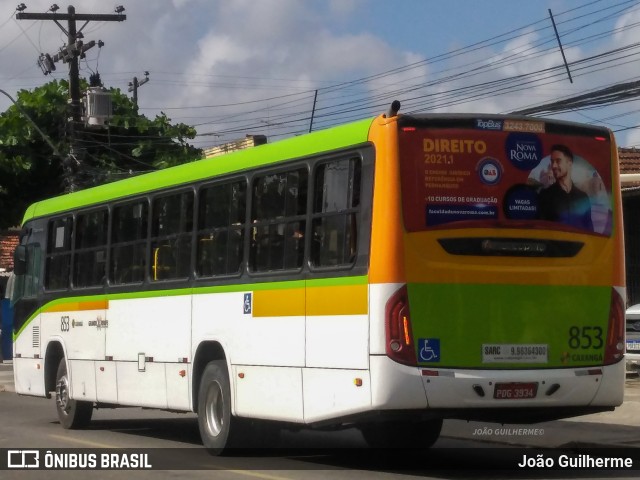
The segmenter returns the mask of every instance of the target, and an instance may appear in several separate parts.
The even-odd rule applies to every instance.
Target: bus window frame
[[[73,210],[60,213],[46,218],[45,244],[42,286],[46,293],[57,293],[73,290],[71,279],[73,268],[73,261],[75,237],[75,215],[76,211]],[[50,228],[53,223],[64,218],[71,218],[71,230],[69,234],[69,241],[70,245],[68,251],[60,253],[54,253],[49,251],[49,245],[51,240],[50,235],[51,231]],[[49,271],[49,266],[48,261],[50,257],[59,257],[57,256],[69,255],[69,265],[67,277],[66,287],[62,288],[52,288],[48,287],[47,282]]]
[[[249,278],[262,279],[269,279],[272,277],[293,276],[298,277],[304,272],[306,263],[307,253],[303,243],[305,249],[300,267],[269,270],[254,270],[251,268],[252,256],[251,246],[252,238],[252,229],[262,226],[274,224],[285,224],[285,229],[288,223],[296,221],[305,221],[305,227],[304,237],[308,238],[308,221],[309,179],[310,166],[308,160],[293,159],[292,161],[288,161],[268,168],[262,168],[249,172],[248,179],[245,242],[245,271]],[[253,223],[254,191],[254,186],[257,179],[267,176],[291,172],[304,169],[307,176],[307,187],[306,212],[302,214],[290,216],[276,217],[279,221],[275,223],[274,219],[265,220]],[[285,215],[286,213],[286,196],[285,198]]]
[[[195,277],[194,254],[194,245],[197,216],[197,212],[198,198],[196,194],[198,189],[198,184],[194,183],[189,185],[181,185],[167,189],[159,190],[151,192],[147,195],[148,201],[148,212],[146,266],[145,282],[142,284],[154,285],[162,285],[189,282]],[[190,244],[188,274],[185,276],[174,277],[165,279],[156,279],[152,278],[153,265],[152,263],[154,254],[152,245],[154,240],[170,238],[187,237],[188,234]],[[185,194],[186,193],[191,193],[191,231],[178,233],[162,236],[153,236],[154,204],[156,200],[167,197]]]
[[[193,276],[196,282],[223,280],[241,278],[247,268],[247,252],[245,242],[247,234],[247,228],[249,204],[249,197],[250,183],[247,175],[240,175],[236,174],[226,175],[197,184],[194,208],[194,218],[192,258]],[[218,186],[230,185],[244,181],[245,190],[245,194],[243,222],[241,226],[243,237],[241,247],[242,252],[238,270],[235,272],[220,274],[202,275],[198,273],[198,238],[201,233],[217,229],[218,227],[213,228],[200,229],[200,209],[202,192],[207,189],[214,188]],[[231,224],[225,228],[229,231]],[[226,260],[228,263],[228,256]]]
[[[308,258],[308,266],[311,273],[341,270],[349,270],[355,266],[358,261],[360,253],[360,238],[362,234],[362,206],[364,187],[363,183],[364,173],[364,159],[361,151],[356,151],[345,155],[337,155],[331,158],[322,159],[314,163],[312,173],[309,199],[310,203],[308,214],[309,221],[310,237],[313,235],[313,223],[316,219],[320,219],[341,216],[354,216],[355,220],[355,227],[356,235],[354,256],[351,262],[334,265],[315,265],[312,261],[312,238],[308,238],[308,246],[307,250]],[[316,176],[321,167],[328,164],[343,161],[348,161],[355,160],[359,163],[360,172],[359,187],[359,202],[357,207],[351,206],[345,209],[326,212],[314,212],[314,205],[316,190]]]
[[[150,216],[151,208],[149,195],[143,195],[130,198],[117,202],[109,202],[110,218],[108,232],[109,237],[108,241],[107,280],[106,285],[108,289],[123,290],[138,289],[144,285],[148,284],[148,266],[147,261],[149,257],[150,221]],[[121,242],[116,245],[130,244],[133,245],[144,242],[144,260],[142,281],[115,283],[112,280],[112,272],[113,250],[114,246],[113,237],[113,224],[115,217],[115,210],[118,208],[131,206],[137,204],[146,204],[146,230],[144,240],[130,240],[126,242]]]
[[[70,282],[70,289],[76,291],[98,290],[103,289],[107,286],[110,248],[111,214],[111,205],[107,203],[81,210],[73,211],[73,228],[72,251]],[[100,246],[86,247],[80,249],[80,253],[84,253],[88,251],[96,251],[99,249],[105,249],[105,270],[102,282],[98,284],[86,286],[77,286],[74,281],[75,279],[76,255],[79,253],[76,244],[78,233],[78,217],[82,215],[88,215],[102,211],[106,211],[107,217],[106,242]]]

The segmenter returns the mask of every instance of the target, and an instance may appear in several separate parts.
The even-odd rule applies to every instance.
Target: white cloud
[[[438,111],[468,111],[501,112],[580,93],[597,86],[630,79],[637,75],[635,63],[616,68],[614,77],[608,69],[584,77],[577,70],[573,85],[560,75],[560,83],[527,87],[508,96],[498,91],[491,97],[479,99],[470,91],[464,103],[455,103],[456,89],[524,74],[563,64],[555,42],[540,44],[550,32],[529,31],[508,43],[474,50],[471,54],[425,65],[422,41],[453,45],[460,37],[460,30],[434,40],[436,28],[426,31],[420,22],[411,23],[410,6],[398,6],[406,15],[397,24],[419,31],[408,47],[399,42],[397,32],[386,38],[366,21],[376,15],[376,2],[364,0],[305,1],[295,0],[129,0],[125,3],[127,19],[123,22],[92,22],[84,29],[85,41],[101,39],[106,43],[98,58],[98,48],[91,49],[81,67],[83,76],[98,68],[106,84],[126,91],[128,82],[148,69],[151,80],[138,91],[142,112],[151,117],[163,109],[175,120],[191,123],[218,122],[202,128],[222,128],[241,119],[269,122],[278,114],[309,115],[315,88],[377,74],[410,64],[419,64],[414,68],[379,77],[359,87],[332,94],[320,94],[318,108],[326,108],[330,102],[345,103],[369,94],[373,99],[371,108],[357,111],[354,115],[371,115],[394,97],[403,101],[403,110],[435,111],[431,95],[449,95],[440,98]],[[35,63],[40,52],[54,53],[65,41],[65,36],[53,22],[17,21],[13,19],[16,1],[0,0],[0,60],[4,64],[0,74],[0,87],[13,94],[20,88],[32,88],[47,82]],[[635,42],[636,29],[627,28],[596,46],[567,47],[566,54],[570,61],[607,49]],[[86,0],[75,7],[78,12],[111,13],[115,4],[105,4],[104,0]],[[302,93],[306,94],[232,108],[188,109],[183,107],[229,104]],[[492,68],[472,77],[453,78],[429,88],[419,88],[434,80],[469,71],[480,66],[482,61]],[[509,29],[494,26],[490,29],[477,28],[476,42]],[[49,7],[51,0],[30,0],[28,12],[45,12]],[[618,19],[617,26],[622,28],[640,20],[640,12],[631,12]],[[59,64],[54,78],[66,78],[66,65]],[[631,131],[621,135],[623,143],[637,133]],[[528,61],[514,62],[528,56]]]
[[[626,140],[624,145],[620,145],[622,146],[626,146],[631,147],[640,148],[640,129],[634,129],[636,130],[631,130],[629,134],[626,136]]]
[[[637,41],[637,32],[635,32],[629,28],[640,21],[640,10],[634,10],[623,15],[615,22],[616,33],[613,35],[613,39],[616,43],[621,44]]]
[[[365,5],[365,0],[328,0],[329,8],[331,12],[336,14],[339,16],[347,16],[361,7]]]
[[[191,58],[184,67],[183,81],[196,75],[208,75],[211,83],[229,82],[234,77],[236,88],[220,89],[204,85],[190,86],[181,93],[178,103],[194,105],[194,100],[202,105],[226,104],[312,91],[332,81],[339,82],[361,77],[402,65],[409,55],[395,50],[382,39],[370,33],[337,33],[329,29],[334,15],[344,16],[350,9],[319,9],[306,2],[273,0],[256,3],[245,0],[217,5],[215,25],[195,43]],[[310,114],[313,94],[309,93],[294,105],[298,113]],[[263,104],[265,119],[256,114],[258,121],[270,123],[274,105],[278,107],[281,102],[273,101],[267,109]],[[213,123],[211,129],[225,128],[221,123]],[[217,119],[221,116],[218,109],[212,116]]]
[[[182,8],[191,3],[190,0],[172,0],[172,2],[175,8],[178,9]]]

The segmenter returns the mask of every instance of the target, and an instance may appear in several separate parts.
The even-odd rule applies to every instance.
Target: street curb
[[[15,388],[12,386],[4,385],[0,385],[0,393],[5,392],[11,393],[15,393]]]

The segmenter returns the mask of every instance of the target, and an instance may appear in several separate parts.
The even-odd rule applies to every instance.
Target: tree
[[[80,164],[75,175],[75,182],[79,188],[85,188],[134,175],[191,161],[201,158],[202,151],[188,144],[187,140],[195,137],[196,129],[181,123],[175,124],[163,113],[151,120],[139,114],[134,103],[117,89],[111,89],[113,105],[113,116],[110,120],[108,128],[84,128],[78,140]],[[19,225],[26,207],[35,201],[63,193],[65,188],[65,180],[62,166],[63,158],[57,158],[51,148],[13,104],[0,115],[0,229]],[[21,90],[17,96],[17,101],[22,108],[49,137],[63,157],[70,151],[70,140],[66,134],[68,87],[67,80],[55,80],[31,91]]]

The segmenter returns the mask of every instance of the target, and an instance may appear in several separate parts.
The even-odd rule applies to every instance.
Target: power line
[[[548,68],[539,68],[553,48],[551,26],[547,17],[526,25],[450,52],[349,81],[331,82],[318,88],[318,106],[314,123],[320,128],[366,115],[386,107],[389,101],[399,95],[409,110],[446,108],[494,97],[512,94],[535,87],[539,88],[562,82],[561,64]],[[259,129],[271,129],[276,137],[307,131],[315,88],[299,92],[221,104],[185,106],[149,107],[143,110],[184,111],[192,110],[204,112],[216,108],[215,114],[205,117],[208,121],[196,123],[196,127],[210,126],[213,131],[208,133],[224,136]],[[638,23],[627,24],[602,30],[602,23],[621,13],[636,8],[639,2],[632,0],[616,2],[597,0],[555,15],[562,30],[563,43],[569,48],[578,47],[618,32],[629,31],[638,27]],[[154,71],[154,83],[254,89],[294,88],[289,79],[222,75],[198,75],[199,78],[233,78],[259,81],[244,85],[240,82],[230,85],[219,82],[171,82],[158,76],[174,74]],[[576,78],[624,65],[638,54],[636,45],[626,45],[626,50],[603,52],[600,58],[590,57],[569,64],[576,69]],[[511,41],[527,39],[527,35],[540,37],[520,49],[503,51],[490,57],[468,58],[484,49],[506,44]],[[422,81],[417,70],[425,66],[439,66],[456,59],[461,65],[430,71],[430,81]],[[487,81],[485,77],[503,68],[517,68],[524,73]],[[528,71],[522,68],[526,61],[535,68]],[[397,83],[400,75],[414,77],[403,80],[403,84]],[[266,82],[281,82],[281,85],[265,85]]]
[[[556,113],[583,108],[587,106],[602,105],[606,104],[608,105],[640,96],[640,81],[621,83],[596,91],[552,102],[538,106],[512,112],[515,114],[527,115]]]
[[[489,71],[498,67],[495,64],[499,62],[493,62],[490,68],[486,65],[479,67],[476,72],[468,70],[455,75],[458,77],[463,77],[465,76],[476,75],[480,73]],[[411,90],[407,88],[401,89],[395,93],[385,93],[383,97],[389,98],[393,95],[406,93]],[[326,96],[333,88],[334,91],[338,91],[338,85],[334,85],[334,86],[319,90]],[[429,84],[433,85],[449,81],[456,77],[447,77],[449,78],[439,79]],[[638,2],[623,2],[615,5],[607,7],[598,11],[614,8],[620,5],[628,5],[632,3],[634,4]],[[278,97],[272,97],[267,99],[255,100],[246,103],[257,103],[261,101],[268,101],[273,100]],[[357,105],[359,104],[362,105],[362,100],[351,100],[350,103]],[[362,79],[354,81],[346,82],[343,86],[347,84],[353,85],[357,82],[362,82]],[[205,122],[199,123],[199,125],[212,124],[216,122],[216,120],[210,120],[209,122]],[[236,103],[232,104],[225,104],[224,107],[231,107],[240,105],[242,103]],[[208,105],[204,106],[200,105],[199,108],[218,107],[221,105]],[[523,57],[515,61],[519,62],[527,61],[530,59],[527,57]],[[416,89],[420,88],[424,88],[429,85],[417,85],[414,87],[410,87]],[[381,74],[376,74],[378,75],[365,78],[365,80],[375,77],[379,77]],[[583,41],[587,40],[592,37],[585,37],[581,40]],[[325,108],[335,108],[337,105],[332,105]],[[499,63],[504,63],[508,65],[503,58]],[[544,52],[536,53],[536,55],[542,55],[546,52],[542,51]],[[188,107],[176,107],[176,109],[185,109]],[[595,20],[597,21],[590,23],[593,24],[598,23],[600,20]],[[521,31],[520,28],[512,31],[515,32]],[[310,91],[307,92],[310,96],[313,91]],[[595,13],[590,13],[584,16],[592,15]],[[368,102],[372,104],[370,96]],[[477,44],[483,44],[483,42],[477,42]],[[567,22],[570,20],[566,20],[562,24]],[[597,2],[592,2],[592,4],[599,3]],[[400,68],[406,69],[407,66]],[[252,113],[255,113],[255,110],[252,110]],[[545,41],[543,43],[549,41],[542,39]],[[576,27],[576,32],[579,27]],[[562,14],[558,14],[559,17]],[[549,28],[548,26],[543,28]],[[484,41],[485,44],[488,41]],[[380,98],[378,101],[382,101]],[[580,41],[577,42],[579,45]],[[558,22],[559,24],[562,22]],[[515,57],[515,53],[513,56]]]
[[[86,51],[94,46],[97,42],[91,41],[84,45],[82,31],[90,21],[124,21],[127,17],[122,14],[124,7],[116,7],[116,14],[85,14],[77,13],[74,6],[68,6],[67,13],[58,13],[59,6],[53,4],[46,13],[25,13],[26,6],[22,3],[17,9],[16,20],[51,20],[67,35],[67,45],[54,55],[40,53],[38,64],[46,76],[56,69],[55,63],[61,61],[69,65],[69,88],[71,121],[67,123],[68,131],[71,141],[70,151],[67,157],[63,162],[63,167],[67,192],[76,190],[75,179],[75,172],[81,164],[81,157],[77,147],[77,141],[81,130],[76,129],[74,125],[80,122],[82,115],[82,109],[80,98],[79,58],[83,56]],[[67,28],[62,26],[58,21],[67,21]],[[85,22],[78,30],[77,22]],[[35,50],[40,51],[34,44]]]

